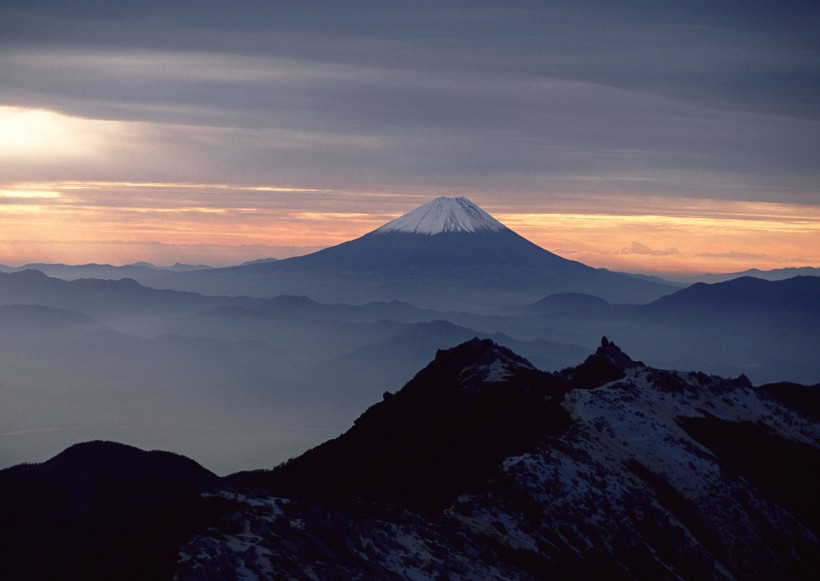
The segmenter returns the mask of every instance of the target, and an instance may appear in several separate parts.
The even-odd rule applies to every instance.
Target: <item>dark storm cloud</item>
[[[72,2],[5,2],[0,11],[0,104],[47,108],[82,117],[145,122],[156,144],[179,153],[179,164],[135,155],[135,173],[152,170],[166,179],[216,179],[253,182],[286,178],[292,183],[318,186],[447,186],[503,191],[618,191],[612,182],[592,187],[588,179],[621,179],[628,192],[816,202],[820,163],[820,46],[817,14],[811,3],[661,2],[598,3],[590,2],[260,2]]]

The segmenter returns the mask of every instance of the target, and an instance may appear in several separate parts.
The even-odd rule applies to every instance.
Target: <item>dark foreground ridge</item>
[[[366,497],[420,509],[442,509],[460,494],[478,489],[493,475],[504,458],[524,452],[549,435],[561,432],[570,425],[569,414],[559,405],[569,384],[560,378],[536,369],[526,360],[488,340],[474,339],[453,349],[438,352],[435,359],[401,390],[395,394],[386,393],[383,401],[368,409],[349,431],[276,469],[265,478],[264,485],[280,496],[339,501]]]
[[[0,471],[3,550],[18,551],[4,560],[4,578],[41,578],[46,572],[61,578],[254,578],[388,579],[421,578],[532,579],[561,577],[638,578],[817,578],[820,528],[815,492],[820,484],[820,431],[813,408],[817,389],[791,385],[753,388],[747,380],[654,369],[635,361],[604,337],[597,351],[576,367],[553,374],[542,372],[505,347],[478,338],[441,352],[402,389],[369,408],[347,432],[270,471],[243,473],[219,479],[186,458],[98,442],[75,446],[46,463]]]
[[[219,478],[192,460],[173,453],[158,451],[146,452],[133,447],[111,442],[94,441],[75,445],[42,464],[24,464],[0,471],[0,542],[2,577],[12,579],[50,577],[59,578],[61,568],[86,557],[89,550],[102,544],[111,536],[141,524],[170,508],[180,501],[217,486]]]
[[[565,393],[572,388],[593,388],[624,377],[626,369],[644,365],[631,359],[605,337],[597,351],[578,366],[554,375],[535,369],[527,360],[489,340],[474,339],[449,350],[440,350],[433,361],[396,394],[385,393],[384,400],[368,409],[348,432],[279,467],[257,483],[280,496],[338,501],[365,498],[387,501],[421,510],[442,509],[459,495],[481,489],[496,472],[502,459],[529,451],[538,443],[569,428],[571,416],[561,404]]]

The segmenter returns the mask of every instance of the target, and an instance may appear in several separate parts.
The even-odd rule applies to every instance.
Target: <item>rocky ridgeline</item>
[[[818,478],[820,431],[815,420],[781,403],[766,390],[752,387],[744,377],[730,380],[704,374],[657,370],[634,361],[607,339],[583,364],[556,374],[541,373],[513,353],[488,341],[475,340],[441,353],[404,388],[368,410],[347,433],[272,471],[245,477],[245,490],[219,493],[238,507],[214,532],[196,535],[181,549],[178,576],[185,579],[241,571],[261,578],[284,575],[300,578],[423,578],[516,579],[600,575],[617,578],[808,578],[818,572],[818,511],[815,500]]]

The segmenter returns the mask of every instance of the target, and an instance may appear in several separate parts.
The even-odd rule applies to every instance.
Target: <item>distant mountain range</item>
[[[116,266],[105,264],[92,264],[76,265],[31,263],[16,267],[0,265],[0,272],[19,272],[27,270],[38,270],[52,277],[68,280],[74,280],[84,278],[111,279],[116,280],[127,278],[137,279],[147,283],[153,276],[160,272],[183,272],[210,269],[210,266],[184,264],[178,263],[172,266],[163,267],[144,262],[138,262],[122,266]]]
[[[762,270],[755,268],[739,272],[718,274],[705,274],[698,278],[698,282],[714,283],[727,281],[743,277],[752,277],[771,281],[782,280],[799,276],[820,276],[820,268],[812,267],[789,267],[785,268],[766,270]]]
[[[699,283],[645,305],[611,305],[607,308],[599,303],[592,307],[543,314],[545,305],[536,303],[525,310],[531,328],[539,321],[550,328],[567,329],[587,338],[598,332],[617,334],[628,350],[644,353],[655,365],[674,368],[699,368],[722,374],[747,373],[757,382],[769,382],[786,377],[797,381],[815,382],[820,375],[819,359],[811,354],[820,352],[820,334],[816,322],[820,316],[820,277],[797,277],[781,281],[768,281],[746,277],[712,285]],[[524,333],[504,326],[504,331],[518,337]],[[554,333],[551,338],[561,340]]]
[[[401,300],[424,308],[489,312],[500,307],[525,304],[548,295],[590,295],[621,304],[646,304],[694,282],[718,283],[749,276],[771,281],[803,276],[820,276],[820,268],[806,267],[702,275],[674,283],[655,276],[596,269],[558,256],[519,236],[465,197],[439,197],[355,240],[308,254],[285,259],[264,258],[229,267],[215,268],[205,265],[177,264],[163,268],[143,261],[119,267],[105,264],[70,265],[33,263],[17,267],[0,266],[0,272],[40,271],[50,276],[70,280],[89,278],[121,280],[128,277],[153,288],[197,292],[201,294],[271,298],[282,295],[305,296],[320,302],[358,304]]]
[[[768,281],[747,277],[712,285],[700,283],[679,290],[646,305],[619,305],[584,293],[559,293],[522,306],[504,308],[494,315],[477,315],[464,312],[420,309],[408,303],[394,301],[359,305],[318,303],[306,297],[280,296],[272,299],[208,296],[188,292],[150,289],[130,280],[111,281],[89,280],[66,281],[47,277],[36,271],[0,274],[0,305],[40,305],[84,313],[120,331],[149,337],[164,333],[238,340],[267,340],[291,350],[305,336],[304,350],[311,351],[311,345],[323,345],[338,335],[338,346],[327,352],[348,357],[348,361],[334,363],[355,372],[358,348],[369,350],[371,365],[379,358],[377,345],[384,347],[384,355],[401,353],[400,343],[382,344],[401,330],[407,334],[403,340],[413,342],[418,330],[406,325],[447,321],[461,328],[457,337],[439,325],[440,343],[425,343],[428,348],[447,347],[478,333],[501,340],[547,367],[569,364],[602,333],[617,333],[628,348],[645,353],[647,358],[660,366],[694,366],[718,373],[747,373],[756,381],[813,381],[820,376],[820,361],[811,354],[820,350],[820,336],[816,324],[820,299],[820,277],[797,277],[781,281]],[[514,339],[549,341],[555,346],[539,353]],[[420,364],[426,356],[421,350],[418,359],[407,360],[402,367]],[[355,336],[370,338],[364,343],[356,343]]]
[[[540,369],[555,370],[577,364],[605,332],[653,366],[671,369],[694,369],[726,376],[748,375],[755,385],[781,381],[812,383],[820,382],[820,333],[817,329],[820,277],[805,277],[773,282],[747,278],[711,285],[695,285],[646,305],[618,305],[590,295],[561,294],[494,315],[424,309],[396,301],[361,305],[321,304],[305,297],[283,296],[272,299],[209,296],[143,287],[134,281],[58,280],[34,271],[0,274],[0,378],[3,396],[0,423],[11,436],[1,436],[0,467],[47,456],[75,442],[90,438],[120,439],[143,446],[166,447],[194,456],[221,474],[257,464],[264,458],[281,462],[349,426],[360,410],[378,400],[384,390],[403,383],[439,349],[449,348],[475,336],[491,339],[520,353]]]
[[[820,427],[817,420],[820,386],[775,385],[753,388],[745,377],[726,379],[697,372],[668,372],[634,361],[607,338],[582,364],[554,373],[543,373],[512,351],[487,340],[474,339],[440,353],[402,389],[369,408],[347,432],[274,469],[239,473],[219,479],[185,458],[101,442],[78,445],[45,463],[0,470],[1,574],[9,578],[141,578],[164,579],[239,578],[460,578],[483,579],[611,578],[623,579],[814,578],[820,569],[820,513],[815,499],[820,477]]]
[[[728,315],[733,312],[744,312],[751,318],[759,315],[764,311],[784,316],[791,312],[796,313],[798,317],[813,314],[820,316],[820,277],[812,276],[801,276],[773,281],[746,276],[712,284],[698,283],[655,301],[652,308],[659,311],[684,313],[688,316],[695,312],[703,316]]]

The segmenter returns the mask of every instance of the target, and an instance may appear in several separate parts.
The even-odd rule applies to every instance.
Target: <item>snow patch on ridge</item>
[[[508,381],[515,373],[516,369],[522,368],[523,369],[535,370],[535,368],[527,361],[513,359],[501,351],[496,351],[492,360],[486,361],[465,367],[461,372],[459,376],[460,381],[464,383],[476,382],[491,383]]]
[[[500,231],[506,229],[504,225],[499,222],[468,199],[463,197],[450,198],[446,197],[439,197],[373,231],[373,234],[383,234],[395,232],[431,235],[452,232],[464,232],[468,233],[484,231]]]

